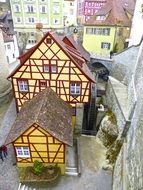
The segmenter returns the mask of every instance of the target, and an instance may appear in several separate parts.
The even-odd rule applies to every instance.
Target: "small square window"
[[[28,92],[28,81],[26,80],[19,80],[18,83],[19,91],[22,92]]]
[[[46,86],[46,81],[40,81],[40,86],[42,87],[46,87],[47,85]]]
[[[73,95],[80,95],[81,89],[81,84],[76,82],[72,82],[70,85],[70,94]]]
[[[11,49],[11,47],[9,43],[7,46],[7,49]]]
[[[46,41],[47,44],[51,44],[52,42],[53,41],[49,38],[47,38]]]

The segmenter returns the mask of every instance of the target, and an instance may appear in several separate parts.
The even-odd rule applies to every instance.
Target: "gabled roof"
[[[51,88],[47,88],[41,92],[33,98],[24,104],[17,116],[17,117],[6,139],[5,143],[7,144],[13,142],[35,123],[39,124],[38,125],[60,141],[68,145],[72,146],[73,142],[72,118],[72,109],[70,105],[69,105],[59,97],[58,96]]]
[[[135,5],[135,1],[133,0],[108,0],[108,1],[100,10],[85,23],[85,25],[100,25],[98,26],[105,25],[112,26],[116,25],[123,26],[128,26],[128,28],[131,24],[131,20],[128,16],[127,13],[129,13],[132,17],[133,15]],[[102,20],[96,20],[97,15],[98,16],[106,16],[106,19]]]
[[[89,71],[89,69],[87,67],[85,71],[84,68],[86,67],[82,67],[75,61],[74,57],[76,57],[85,64],[86,64],[84,59],[82,57],[78,56],[77,55],[73,53],[75,55],[73,56],[70,50],[66,48],[66,45],[65,44],[59,37],[55,32],[51,31],[52,32],[47,32],[43,38],[42,38],[40,42],[30,49],[24,54],[19,57],[21,64],[7,77],[9,78],[13,76],[18,70],[30,57],[39,46],[45,39],[48,36],[50,36],[58,45],[64,52],[74,63],[79,69],[90,81],[95,82],[93,75],[91,74],[90,71],[87,72],[87,68]],[[90,75],[89,74],[90,72]]]
[[[63,39],[63,41],[64,43],[69,45],[74,48],[78,51],[79,51],[81,55],[86,61],[90,61],[90,53],[86,51],[82,45],[83,44],[79,44],[81,43],[75,41],[72,35],[67,35],[69,36],[65,36]]]

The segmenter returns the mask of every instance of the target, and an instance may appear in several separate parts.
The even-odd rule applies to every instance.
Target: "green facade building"
[[[33,46],[34,43],[36,43],[36,24],[41,22],[43,26],[42,31],[46,31],[51,28],[58,29],[56,30],[61,30],[62,27],[63,29],[63,1],[65,0],[10,0],[11,9],[15,31],[17,32],[19,39],[21,36],[21,34],[26,33],[24,37],[28,42],[29,45]]]

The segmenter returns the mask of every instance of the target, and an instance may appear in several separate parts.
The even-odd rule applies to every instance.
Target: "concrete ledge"
[[[127,86],[121,83],[121,82],[110,76],[109,77],[109,81],[111,85],[115,96],[121,111],[122,111],[123,114],[125,118],[125,120],[128,120],[129,114],[128,103],[128,99]]]
[[[76,145],[77,149],[77,170],[79,177],[81,174],[81,164],[80,151],[80,145],[79,138],[76,139],[77,147]]]

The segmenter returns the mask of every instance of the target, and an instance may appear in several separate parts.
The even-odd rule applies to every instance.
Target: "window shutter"
[[[36,10],[36,6],[33,6],[33,11],[35,14]]]
[[[108,49],[110,49],[110,45],[112,44],[108,43]]]
[[[25,9],[25,12],[28,12],[28,5],[24,5]]]
[[[42,5],[40,5],[40,13],[42,13]]]
[[[103,42],[101,42],[101,47],[103,50]]]
[[[28,17],[26,17],[25,22],[28,23],[29,23],[29,21]]]
[[[21,6],[19,4],[19,12],[21,12]]]

